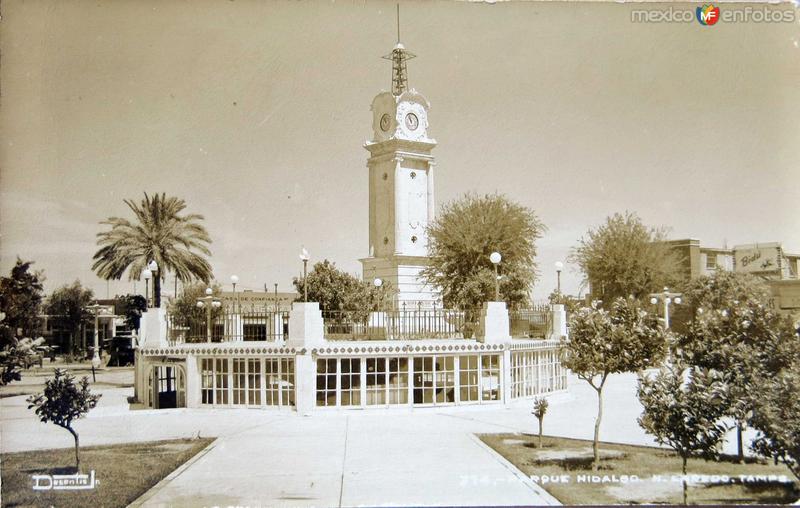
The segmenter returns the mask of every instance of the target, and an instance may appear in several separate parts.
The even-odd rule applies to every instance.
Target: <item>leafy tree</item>
[[[98,245],[102,247],[94,254],[93,270],[103,279],[120,279],[127,269],[129,280],[137,280],[151,260],[155,260],[159,268],[157,276],[153,278],[154,304],[159,308],[161,280],[169,269],[182,281],[189,281],[195,278],[207,282],[212,278],[211,266],[204,256],[210,256],[208,245],[212,241],[201,222],[204,216],[196,214],[181,214],[186,207],[184,200],[162,194],[151,197],[146,194],[144,198],[138,205],[131,200],[123,200],[137,218],[135,223],[123,218],[112,217],[100,223],[109,226],[110,230],[98,233]]]
[[[528,302],[528,297],[536,278],[536,240],[541,237],[546,228],[533,211],[498,194],[479,196],[468,194],[460,199],[445,205],[435,221],[428,228],[430,264],[422,272],[428,283],[441,289],[445,306],[452,308],[474,309],[495,298],[495,271],[489,257],[492,252],[499,252],[503,258],[499,266],[501,275],[500,284],[501,298],[512,306],[522,306]]]
[[[45,341],[41,337],[37,339],[11,337],[11,342],[4,347],[0,352],[0,386],[4,386],[13,381],[17,381],[21,380],[21,370],[27,366],[36,355],[36,347],[42,345]]]
[[[68,353],[72,353],[81,325],[92,318],[92,314],[88,308],[94,298],[92,290],[84,287],[77,280],[70,285],[65,285],[55,290],[47,300],[45,305],[46,313],[52,317],[55,324],[70,331],[70,337],[68,345]]]
[[[207,288],[212,287],[212,295],[219,296],[222,289],[218,283],[212,283],[210,286],[201,282],[192,284],[184,285],[181,294],[170,303],[169,307],[170,319],[172,319],[172,324],[179,327],[190,327],[194,324],[201,323],[205,324],[207,320],[207,310],[204,306],[203,308],[197,306],[198,299],[205,297]],[[224,311],[222,307],[212,307],[211,311],[212,323],[222,316]]]
[[[548,297],[548,301],[550,305],[559,304],[563,305],[567,315],[569,315],[577,310],[584,305],[584,301],[580,299],[566,295],[554,290]]]
[[[593,297],[607,302],[619,297],[626,297],[632,295],[636,298],[642,298],[667,286],[673,287],[680,282],[680,259],[665,240],[667,231],[663,228],[650,228],[644,225],[636,214],[627,211],[624,215],[617,213],[607,218],[604,224],[594,229],[590,229],[587,233],[572,250],[569,259],[580,268],[584,275],[584,282],[590,284]]]
[[[43,423],[51,422],[69,431],[74,438],[75,448],[76,470],[80,471],[79,442],[79,435],[72,426],[73,420],[81,418],[97,405],[101,395],[90,393],[88,377],[83,377],[77,385],[74,376],[61,369],[55,369],[53,378],[46,380],[43,393],[30,396],[27,400],[28,404],[28,409],[35,408],[35,413]]]
[[[0,336],[0,346],[4,347],[11,343],[11,338],[17,335],[17,331],[21,330],[21,337],[30,337],[39,333],[39,318],[41,306],[43,299],[43,284],[44,278],[41,271],[31,272],[32,261],[23,261],[19,257],[11,271],[10,276],[0,278],[0,310],[5,316],[2,322],[2,336]]]
[[[147,302],[144,296],[136,294],[127,294],[117,298],[117,307],[114,312],[124,317],[125,323],[130,329],[139,330],[142,313],[147,311]]]
[[[724,438],[728,428],[719,422],[725,411],[726,390],[727,386],[719,372],[697,368],[687,368],[684,364],[676,363],[668,366],[664,366],[653,379],[640,375],[637,395],[645,410],[637,421],[644,430],[654,436],[659,444],[667,445],[678,453],[682,460],[683,486],[683,504],[687,504],[688,488],[686,479],[688,458],[697,454],[708,459],[716,459],[718,455],[718,446]]]
[[[757,388],[750,424],[759,431],[752,445],[754,450],[761,455],[785,463],[799,481],[800,479],[800,412],[800,363],[796,362],[773,377],[763,378]]]
[[[303,301],[305,285],[308,284],[308,301],[318,302],[323,310],[337,310],[360,311],[365,312],[382,309],[390,302],[392,291],[391,285],[386,282],[380,287],[375,287],[373,283],[362,280],[337,268],[334,263],[327,260],[316,263],[308,274],[305,282],[302,277],[293,279],[293,283],[299,295],[296,301]]]
[[[641,309],[639,302],[631,298],[619,298],[613,302],[610,312],[599,308],[583,308],[574,313],[570,319],[570,339],[561,345],[562,364],[588,383],[598,394],[598,411],[594,427],[593,460],[593,471],[599,468],[599,433],[603,411],[603,389],[610,374],[625,372],[636,372],[656,364],[664,358],[666,351],[666,340],[665,333],[656,316],[648,314]]]
[[[543,448],[542,436],[543,432],[543,420],[548,408],[549,404],[546,398],[542,397],[538,397],[534,400],[534,404],[532,412],[538,421],[538,445],[539,449]]]
[[[768,309],[769,289],[763,282],[750,275],[730,272],[718,271],[713,277],[699,277],[691,283],[684,296],[695,313],[695,317],[688,325],[686,333],[680,334],[676,340],[677,355],[690,365],[726,372],[729,377],[730,387],[726,398],[727,415],[736,421],[738,456],[740,462],[744,461],[743,431],[754,402],[750,395],[761,377],[770,377],[795,361],[800,361],[797,336],[789,319],[781,317]]]

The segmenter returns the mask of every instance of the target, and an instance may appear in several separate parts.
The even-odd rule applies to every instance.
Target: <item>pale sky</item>
[[[297,253],[304,244],[315,262],[327,257],[345,270],[360,274],[359,258],[368,255],[367,152],[361,147],[371,134],[371,98],[390,86],[390,63],[381,58],[395,43],[395,3],[376,1],[159,1],[123,2],[3,2],[1,28],[0,272],[7,274],[18,254],[45,271],[47,291],[78,278],[105,298],[107,285],[89,270],[100,220],[112,215],[130,216],[122,200],[162,191],[186,199],[189,211],[203,214],[212,240],[214,274],[228,287],[231,273],[240,276],[240,288],[258,289],[277,282],[284,291],[301,268]],[[779,240],[788,252],[800,253],[800,24],[631,23],[631,8],[664,9],[664,4],[530,3],[482,4],[443,2],[402,2],[402,42],[419,57],[409,62],[409,83],[431,101],[430,130],[437,141],[436,199],[439,206],[468,192],[500,192],[533,209],[550,229],[538,243],[541,277],[533,295],[542,299],[555,287],[554,261],[563,260],[585,231],[616,211],[635,210],[647,224],[671,227],[671,238],[695,237],[708,247]],[[562,289],[577,294],[581,276],[569,264],[562,275]],[[130,292],[134,286],[126,281],[110,283],[110,294]],[[695,4],[672,4],[674,8],[694,8]]]

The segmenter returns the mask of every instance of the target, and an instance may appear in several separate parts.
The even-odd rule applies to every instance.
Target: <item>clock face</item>
[[[388,131],[390,126],[391,122],[390,116],[388,114],[384,114],[381,118],[380,123],[380,127],[384,132]]]
[[[417,116],[413,113],[408,113],[405,118],[406,126],[409,130],[413,131],[417,129],[419,125],[419,121]]]

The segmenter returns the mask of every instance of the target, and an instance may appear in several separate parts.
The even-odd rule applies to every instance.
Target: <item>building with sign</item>
[[[431,152],[437,143],[429,136],[429,101],[407,84],[407,62],[412,56],[399,41],[387,57],[392,63],[392,91],[379,93],[372,101],[372,139],[366,143],[369,193],[369,254],[362,260],[364,280],[386,280],[394,290],[392,309],[320,310],[318,303],[293,302],[294,294],[234,293],[198,298],[199,311],[190,317],[170,316],[161,308],[150,309],[142,319],[140,347],[136,353],[135,397],[146,407],[231,407],[292,408],[304,414],[319,410],[502,404],[566,390],[566,374],[558,355],[559,342],[566,333],[566,316],[561,306],[508,311],[504,302],[486,302],[480,310],[443,309],[438,290],[426,284],[420,273],[428,263],[427,225],[434,219],[434,161]]]
[[[800,254],[787,253],[780,242],[760,243],[736,245],[732,248],[721,248],[702,246],[698,239],[682,239],[669,242],[681,257],[687,279],[713,275],[717,269],[751,274],[764,279],[769,286],[772,293],[771,305],[781,313],[792,315],[800,319]]]

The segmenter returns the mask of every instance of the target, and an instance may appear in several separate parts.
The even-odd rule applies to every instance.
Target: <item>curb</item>
[[[207,454],[216,444],[219,438],[215,438],[214,440],[187,461],[185,462],[128,505],[128,507],[141,507],[159,492],[169,483],[182,474],[185,470]]]
[[[500,463],[520,479],[522,483],[538,495],[542,500],[542,506],[562,506],[562,503],[539,485],[534,482],[514,465],[482,441],[474,434],[470,434],[471,439],[475,442],[495,458]]]

